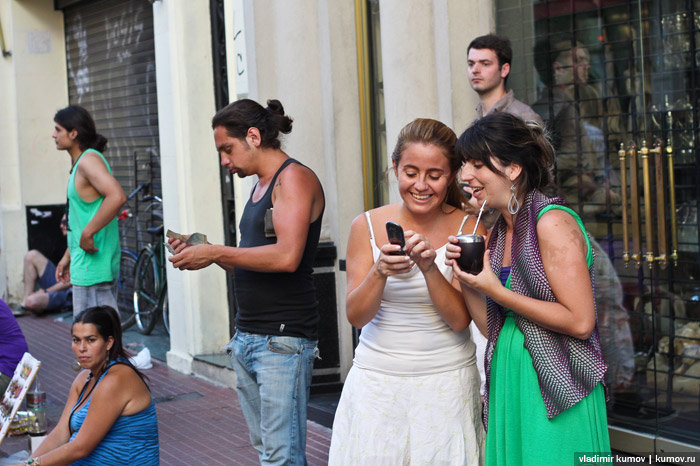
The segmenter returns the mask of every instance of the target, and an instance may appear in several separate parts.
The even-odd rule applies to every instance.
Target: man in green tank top
[[[73,286],[73,316],[90,307],[104,305],[117,309],[115,284],[118,277],[120,257],[119,234],[116,216],[126,199],[123,189],[112,174],[111,169],[101,152],[108,141],[96,131],[93,119],[83,107],[70,106],[57,112],[54,119],[55,127],[53,134],[57,149],[67,151],[72,161],[67,190],[68,247],[56,270],[56,281],[71,282]]]

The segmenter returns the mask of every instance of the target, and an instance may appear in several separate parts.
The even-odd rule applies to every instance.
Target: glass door
[[[608,413],[613,448],[628,451],[679,451],[700,446],[700,242],[697,215],[700,192],[700,160],[698,154],[698,94],[700,86],[700,0],[576,0],[496,0],[497,32],[508,36],[514,44],[514,61],[509,81],[517,98],[530,104],[545,120],[557,151],[556,177],[560,193],[583,218],[596,247],[596,303],[602,343],[609,369],[606,381],[610,398]]]

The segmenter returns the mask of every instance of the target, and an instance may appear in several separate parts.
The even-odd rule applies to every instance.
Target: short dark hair
[[[507,37],[491,34],[480,36],[472,40],[467,49],[467,55],[471,49],[489,49],[494,51],[497,56],[499,63],[499,67],[501,67],[505,64],[511,64],[513,54],[510,40]]]
[[[527,192],[537,190],[546,194],[553,192],[553,183],[551,171],[554,163],[554,149],[546,135],[545,131],[538,123],[526,122],[519,117],[505,112],[494,112],[476,120],[463,132],[456,142],[456,152],[463,162],[478,160],[494,173],[504,174],[492,164],[492,157],[505,167],[515,163],[522,167],[522,172],[517,182],[518,189]]]
[[[93,119],[89,112],[83,107],[76,105],[72,105],[58,111],[54,117],[54,121],[68,131],[76,130],[78,134],[76,138],[82,151],[91,148],[101,152],[106,148],[107,140],[104,136],[96,132],[96,127]]]
[[[261,148],[280,149],[281,143],[278,138],[280,133],[289,134],[292,129],[292,119],[285,115],[284,109],[279,100],[267,100],[267,107],[263,107],[258,103],[250,99],[241,99],[230,104],[217,112],[212,120],[212,130],[219,126],[224,127],[230,136],[239,139],[245,139],[248,129],[254,127],[259,130],[261,137]]]

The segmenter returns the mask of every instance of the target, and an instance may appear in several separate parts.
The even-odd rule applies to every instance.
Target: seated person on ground
[[[73,351],[83,369],[73,381],[64,410],[56,426],[31,456],[36,465],[125,465],[155,466],[159,464],[159,447],[157,418],[154,401],[142,374],[132,365],[123,349],[121,327],[116,311],[108,306],[87,308],[75,317],[71,330]]]
[[[72,309],[71,284],[64,282],[57,282],[55,275],[57,266],[38,250],[29,250],[25,256],[24,261],[24,298],[21,304],[22,307],[36,314],[47,312],[57,312]],[[65,213],[61,221],[61,230],[64,236],[68,233]]]

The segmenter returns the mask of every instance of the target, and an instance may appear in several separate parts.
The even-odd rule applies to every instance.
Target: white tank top
[[[408,273],[388,277],[382,296],[380,308],[374,318],[362,328],[353,363],[360,368],[401,376],[416,376],[442,372],[457,369],[475,363],[475,346],[470,336],[469,328],[459,332],[452,330],[443,320],[433,305],[423,274],[415,265]],[[437,252],[435,264],[449,283],[452,279],[452,268],[445,265],[445,244]],[[365,212],[369,227],[370,239],[374,260],[378,259],[380,250],[376,243],[369,212]],[[468,216],[466,215],[458,232],[459,235]]]

